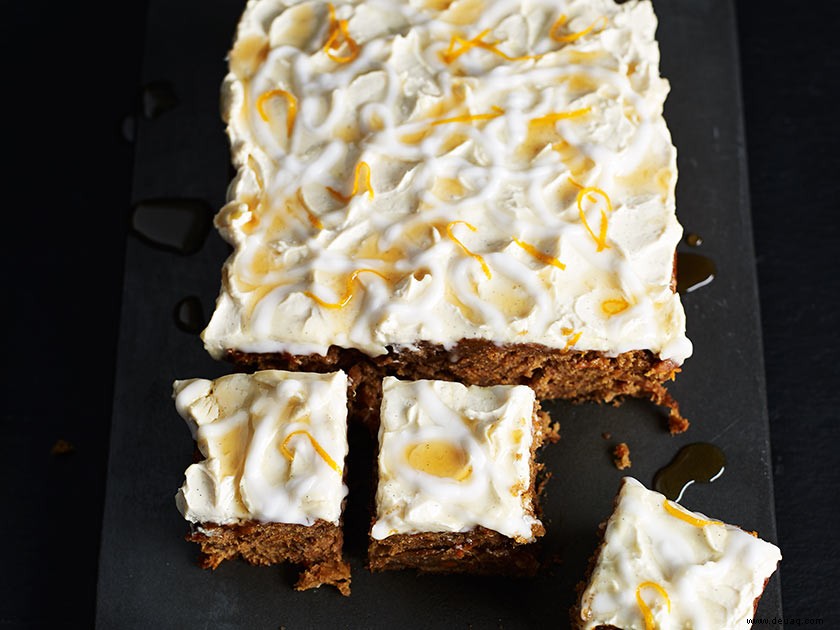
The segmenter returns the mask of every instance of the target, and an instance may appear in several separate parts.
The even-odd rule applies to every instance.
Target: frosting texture
[[[581,628],[590,629],[605,625],[629,630],[670,629],[719,630],[723,628],[748,628],[747,620],[752,619],[755,600],[762,594],[766,580],[773,574],[782,556],[778,548],[737,527],[708,518],[702,514],[688,511],[658,493],[647,489],[635,479],[627,477],[623,481],[616,508],[608,522],[598,560],[581,600]]]
[[[371,530],[371,537],[380,540],[392,535],[425,532],[466,532],[480,525],[522,542],[532,542],[543,527],[535,516],[531,496],[531,449],[533,442],[535,396],[527,386],[467,387],[458,383],[438,381],[402,381],[387,376],[384,380],[379,436],[378,481],[376,497],[376,519]]]
[[[218,359],[228,349],[255,352],[325,353],[330,345],[359,349],[374,356],[424,340],[450,347],[463,337],[617,354],[643,348],[678,364],[691,354],[682,306],[671,286],[675,249],[683,231],[675,216],[676,152],[662,113],[670,84],[660,76],[655,16],[650,2],[599,0],[371,0],[348,2],[250,0],[240,20],[223,89],[222,106],[237,174],[215,225],[235,250],[225,265],[217,307],[203,337],[207,350]]]
[[[249,520],[309,525],[320,519],[336,524],[340,522],[342,502],[348,491],[343,482],[343,466],[347,451],[347,376],[342,372],[327,374],[293,373],[267,369],[253,374],[234,374],[214,380],[194,379],[174,381],[173,394],[178,412],[188,424],[198,448],[205,459],[187,468],[184,482],[176,496],[176,505],[186,520],[195,523],[229,524]]]

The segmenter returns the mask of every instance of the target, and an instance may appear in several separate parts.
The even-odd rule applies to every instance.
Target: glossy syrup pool
[[[174,308],[173,314],[176,326],[182,331],[193,334],[197,334],[201,332],[206,325],[202,304],[198,298],[194,296],[188,296],[179,301]]]
[[[165,250],[187,255],[197,252],[203,245],[212,226],[213,210],[207,202],[199,199],[158,198],[144,200],[135,204],[132,214],[131,225],[132,231],[149,244]]]
[[[704,255],[694,253],[682,252],[677,253],[677,292],[681,294],[689,293],[709,284],[713,281],[717,273],[716,265],[712,259]]]
[[[654,489],[673,501],[680,501],[687,488],[694,483],[710,483],[719,478],[725,470],[726,460],[724,453],[720,448],[710,443],[698,442],[686,446],[681,449],[670,463],[658,471],[654,476],[653,485]]]

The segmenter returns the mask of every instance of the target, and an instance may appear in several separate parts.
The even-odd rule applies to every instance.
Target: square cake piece
[[[577,606],[572,612],[572,626],[578,629],[604,629],[637,630],[689,628],[710,630],[748,628],[766,584],[775,571],[782,554],[777,547],[738,527],[711,519],[700,513],[688,511],[656,492],[647,489],[635,479],[628,477],[623,479],[613,512],[606,524],[602,544],[591,561],[590,573]]]
[[[426,380],[405,382],[389,376],[384,379],[379,435],[378,478],[375,500],[375,517],[370,531],[369,566],[371,570],[416,569],[420,572],[531,575],[538,569],[534,543],[545,531],[538,517],[536,449],[541,445],[546,428],[532,389],[525,386],[468,387],[458,383]]]
[[[197,379],[175,381],[173,394],[178,412],[189,426],[201,458],[186,469],[185,480],[176,497],[177,508],[192,525],[187,539],[200,545],[202,567],[215,569],[223,560],[240,557],[253,564],[264,565],[289,562],[304,567],[295,588],[302,590],[330,583],[346,595],[350,592],[350,566],[342,559],[343,535],[341,526],[344,501],[348,491],[342,476],[347,451],[347,377],[342,371],[330,374],[292,373],[270,370],[249,374],[234,374],[213,380]]]
[[[675,248],[683,233],[675,212],[676,152],[662,112],[670,84],[660,76],[656,17],[649,1],[577,0],[400,0],[393,1],[250,0],[240,18],[223,88],[223,107],[236,175],[215,225],[235,250],[225,264],[216,310],[202,336],[209,353],[249,369],[272,368],[330,371],[341,368],[378,385],[383,375],[462,381],[469,384],[527,384],[542,398],[610,401],[626,396],[646,397],[671,409],[671,431],[683,431],[687,425],[664,386],[691,353],[682,305],[674,289]]]

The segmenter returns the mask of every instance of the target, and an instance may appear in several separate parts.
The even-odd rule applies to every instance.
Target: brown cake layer
[[[439,345],[423,342],[411,348],[394,349],[382,356],[369,357],[359,351],[332,346],[325,355],[294,355],[286,353],[247,353],[229,349],[226,358],[241,369],[282,369],[294,371],[328,372],[344,368],[354,385],[354,415],[368,421],[377,411],[382,378],[389,375],[413,380],[430,379],[457,381],[467,385],[524,384],[534,389],[539,399],[566,399],[577,402],[592,401],[619,403],[625,397],[646,398],[669,409],[669,430],[673,435],[685,431],[690,423],[680,415],[678,404],[665,389],[664,382],[673,379],[681,368],[669,360],[660,360],[648,350],[636,350],[609,357],[600,352],[556,349],[538,344],[516,344],[498,345],[486,340],[462,339],[450,351]]]
[[[370,538],[368,553],[368,566],[371,571],[414,569],[424,573],[465,573],[477,575],[502,575],[516,577],[534,576],[541,565],[538,559],[539,547],[538,542],[520,543],[509,537],[488,528],[478,526],[467,532],[422,532],[414,534],[395,534],[381,540]],[[525,495],[530,497],[535,516],[540,517],[541,509],[539,498],[546,479],[543,475],[543,465],[537,461],[537,452],[546,441],[556,442],[559,437],[556,426],[550,426],[550,417],[540,409],[540,405],[537,401],[534,406],[530,460],[530,485]],[[545,534],[543,525],[533,526],[533,536],[538,539]],[[375,502],[373,498],[373,510],[376,514]]]
[[[520,544],[508,537],[489,529],[478,527],[466,533],[432,532],[393,535],[381,540],[372,540],[369,549],[369,567],[373,572],[396,569],[414,569],[426,573],[466,573],[480,575],[533,576],[539,567],[533,544]]]
[[[305,590],[327,584],[334,586],[344,595],[350,595],[350,566],[342,558],[343,536],[341,526],[318,519],[312,526],[305,525],[248,521],[240,524],[220,525],[209,523],[201,524],[201,531],[195,531],[186,536],[187,540],[199,544],[201,551],[199,563],[202,568],[215,569],[222,561],[239,557],[254,565],[269,565],[287,562],[300,565],[303,569],[295,586],[296,590]]]

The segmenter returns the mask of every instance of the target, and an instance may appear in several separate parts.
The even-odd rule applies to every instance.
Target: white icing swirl
[[[623,480],[616,508],[608,522],[599,557],[581,601],[581,628],[589,630],[604,625],[630,630],[646,630],[643,612],[637,600],[637,589],[644,584],[656,584],[667,596],[667,600],[654,586],[644,586],[641,595],[652,616],[656,628],[663,630],[690,628],[697,630],[719,630],[723,628],[748,628],[747,620],[752,619],[754,602],[763,592],[765,582],[774,572],[782,556],[778,548],[737,527],[708,519],[705,515],[685,510],[671,503],[670,507],[690,519],[698,519],[693,524],[666,510],[664,495],[648,490],[636,480],[628,477]]]
[[[342,502],[348,491],[342,480],[343,463],[347,453],[347,376],[342,372],[324,375],[266,370],[249,375],[234,374],[214,380],[194,379],[175,381],[173,391],[177,410],[189,426],[198,447],[205,459],[187,468],[184,483],[176,495],[177,507],[185,518],[194,523],[228,524],[248,520],[309,525],[320,519],[336,524],[340,522]]]
[[[671,288],[674,251],[683,231],[675,217],[676,152],[661,111],[670,86],[660,75],[655,16],[650,2],[596,0],[337,1],[333,15],[322,1],[251,0],[241,18],[223,91],[223,108],[237,175],[215,225],[236,250],[225,265],[224,282],[212,320],[202,335],[209,353],[220,358],[227,348],[255,352],[325,353],[330,345],[356,348],[374,356],[424,340],[450,347],[463,337],[616,353],[645,348],[678,364],[691,354],[681,301]]]
[[[379,434],[378,481],[376,497],[376,519],[371,530],[371,537],[380,540],[392,535],[425,532],[465,532],[481,525],[522,542],[534,541],[534,530],[540,526],[530,495],[531,481],[530,452],[533,441],[534,391],[525,386],[467,387],[458,383],[438,381],[401,381],[389,376],[384,381]]]

